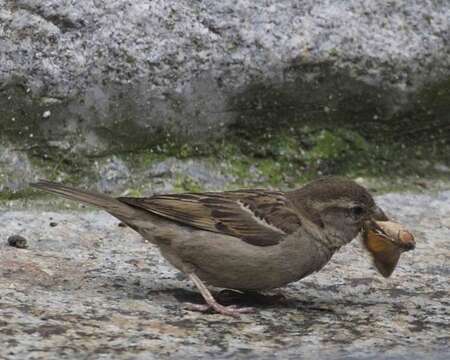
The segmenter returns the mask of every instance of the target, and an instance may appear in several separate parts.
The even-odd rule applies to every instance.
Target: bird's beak
[[[389,219],[382,209],[378,206],[376,206],[374,212],[373,210],[372,219],[374,221],[388,221]]]
[[[405,227],[400,224],[390,221],[383,211],[377,206],[370,220],[365,223],[363,231],[363,242],[366,248],[372,256],[377,270],[385,277],[389,277],[395,269],[400,257],[401,253],[415,248],[415,243],[414,236]]]

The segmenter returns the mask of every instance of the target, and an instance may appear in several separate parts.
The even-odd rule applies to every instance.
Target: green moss
[[[296,133],[283,132],[262,138],[255,138],[251,148],[247,142],[242,143],[236,138],[230,138],[228,142],[220,142],[206,148],[184,145],[177,152],[173,146],[115,155],[126,163],[132,173],[142,176],[149,167],[168,158],[188,159],[193,158],[207,160],[214,167],[231,175],[235,179],[228,184],[228,188],[255,186],[292,187],[318,176],[335,174],[356,177],[360,176],[374,178],[382,176],[394,179],[409,176],[429,176],[433,174],[432,161],[425,162],[431,150],[419,146],[409,148],[397,143],[381,144],[368,141],[355,131],[329,128],[320,130],[305,127]],[[59,156],[51,153],[46,159],[32,157],[33,166],[40,168],[47,179],[61,181],[72,184],[89,184],[99,181],[94,159]],[[187,176],[180,174],[174,179],[167,179],[174,187],[174,191],[202,191],[204,185]],[[131,185],[136,187],[129,191],[130,196],[142,196],[139,180]],[[101,162],[103,158],[97,158],[96,162]],[[14,196],[8,193],[6,198]],[[13,195],[18,198],[23,195]]]
[[[260,145],[255,147],[255,156],[260,157],[269,157],[274,158],[280,160],[293,160],[295,161],[301,159],[301,156],[304,150],[302,147],[298,137],[292,134],[287,133],[283,131],[275,134],[270,134],[266,137],[260,138]]]
[[[14,192],[12,191],[4,191],[0,192],[0,202],[9,201],[13,201],[23,199],[28,199],[37,198],[42,196],[42,192],[29,188],[26,188],[26,189]]]
[[[175,182],[174,188],[176,192],[198,192],[203,190],[201,185],[189,176],[182,176],[178,175]]]
[[[116,116],[122,120],[116,123],[113,129],[99,126],[96,131],[108,145],[108,152],[93,158],[86,155],[76,155],[43,145],[36,139],[47,137],[41,130],[43,111],[50,109],[53,114],[64,110],[64,104],[58,102],[43,104],[27,95],[21,86],[12,87],[0,101],[0,132],[27,149],[33,166],[41,170],[45,178],[72,183],[91,183],[98,180],[95,162],[114,156],[121,158],[133,172],[142,173],[150,166],[171,157],[179,159],[208,159],[213,167],[221,163],[227,164],[227,171],[236,179],[229,187],[253,185],[281,187],[292,186],[318,176],[332,174],[369,177],[386,177],[394,182],[397,178],[440,176],[433,169],[434,161],[450,163],[450,131],[447,120],[450,100],[450,78],[419,91],[411,102],[411,110],[390,118],[373,120],[383,102],[377,100],[379,92],[365,85],[355,83],[355,92],[364,99],[329,98],[328,93],[335,93],[333,86],[343,83],[350,87],[348,80],[332,74],[329,79],[326,69],[307,69],[306,73],[319,74],[314,80],[325,90],[312,93],[311,84],[300,79],[302,67],[285,70],[295,79],[287,84],[256,84],[230,102],[230,108],[238,110],[236,125],[230,126],[227,137],[222,139],[194,140],[176,136],[176,124],[168,118],[167,129],[144,131],[132,119],[137,115],[133,113],[134,104],[130,101],[129,108]],[[203,186],[189,177],[179,175],[173,182],[177,191],[199,191]],[[308,112],[307,104],[298,103],[306,95],[311,95],[313,104],[320,103],[321,98],[326,107]],[[21,109],[24,116],[11,123],[11,117]],[[28,194],[4,194],[3,198],[20,197]],[[29,98],[25,107],[14,99]],[[167,100],[176,105],[178,100],[174,98]],[[140,196],[137,189],[133,196]]]
[[[318,171],[333,172],[348,172],[364,166],[371,151],[371,147],[358,133],[348,130],[341,129],[335,130],[325,129],[311,135],[310,139],[313,146],[307,151],[305,151],[304,159],[309,167]]]
[[[138,168],[146,168],[153,165],[158,162],[163,160],[167,157],[153,150],[154,149],[144,150],[139,152],[135,152],[120,154],[117,156],[126,163],[131,165],[131,167]]]
[[[308,162],[314,162],[322,160],[333,160],[342,158],[345,154],[349,152],[350,148],[349,144],[341,137],[334,133],[328,130],[323,130],[318,133],[315,139],[315,144],[313,148],[308,152],[306,157]]]
[[[236,158],[231,158],[228,163],[229,165],[228,169],[231,175],[232,175],[237,179],[236,183],[244,183],[246,179],[249,179],[251,175],[250,174],[250,165],[251,167],[250,159],[243,157],[238,157],[240,158],[234,157]]]
[[[142,190],[141,189],[133,188],[129,188],[128,190],[127,188],[126,195],[128,197],[139,197],[143,196]]]

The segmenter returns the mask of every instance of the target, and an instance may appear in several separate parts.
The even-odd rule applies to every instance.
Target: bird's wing
[[[244,190],[218,193],[213,192],[158,195],[147,198],[134,198],[122,197],[117,199],[127,204],[143,209],[174,221],[204,230],[230,235],[257,246],[269,246],[278,244],[286,236],[296,231],[301,225],[301,220],[287,197],[281,192],[261,190]]]

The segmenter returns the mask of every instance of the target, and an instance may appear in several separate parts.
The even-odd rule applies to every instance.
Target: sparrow
[[[187,193],[159,195],[147,197],[112,197],[102,194],[75,189],[61,184],[43,180],[29,185],[36,188],[60,195],[66,198],[96,206],[105,210],[136,231],[145,239],[156,246],[164,258],[193,282],[205,300],[206,305],[190,305],[197,310],[212,310],[225,315],[238,316],[253,309],[220,305],[213,296],[206,285],[241,291],[259,291],[277,288],[299,280],[323,268],[337,250],[368,230],[368,225],[390,220],[364,187],[349,179],[338,177],[324,177],[311,182],[296,190],[286,192],[258,189],[217,192]],[[379,235],[370,237],[376,240],[380,235],[381,228],[373,224],[370,228],[376,227]]]

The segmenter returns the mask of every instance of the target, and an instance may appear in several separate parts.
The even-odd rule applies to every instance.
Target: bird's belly
[[[298,280],[318,270],[326,264],[330,256],[321,252],[315,243],[307,237],[290,237],[277,245],[265,247],[251,245],[235,238],[226,236],[205,242],[200,238],[196,240],[192,240],[187,244],[179,244],[176,250],[177,254],[183,261],[193,265],[198,276],[212,286],[242,290],[264,290],[279,287]]]
[[[294,272],[285,270],[275,266],[266,266],[260,267],[254,266],[246,262],[240,264],[234,263],[238,268],[226,272],[220,271],[215,267],[209,265],[197,268],[197,273],[200,278],[209,284],[218,287],[240,290],[267,290],[283,286],[291,282],[296,281],[307,275],[301,272]]]

